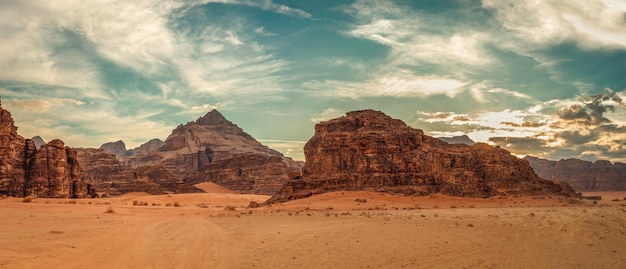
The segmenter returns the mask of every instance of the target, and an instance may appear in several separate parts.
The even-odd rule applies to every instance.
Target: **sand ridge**
[[[220,193],[153,195],[134,193],[112,198],[67,200],[38,198],[27,204],[17,197],[0,200],[0,224],[3,229],[0,239],[0,268],[86,268],[377,268],[618,268],[626,263],[624,243],[626,239],[626,200],[576,201],[555,197],[502,197],[486,199],[468,199],[444,196],[408,197],[372,192],[335,192],[260,208],[246,208],[250,201],[263,202],[268,196]],[[626,193],[614,193],[614,197],[626,197]]]

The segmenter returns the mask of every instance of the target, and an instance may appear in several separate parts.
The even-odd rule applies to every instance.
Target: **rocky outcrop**
[[[290,180],[281,189],[280,194],[273,197],[269,202],[283,201],[303,197],[317,193],[340,190],[367,190],[386,191],[422,195],[433,193],[469,197],[488,197],[497,195],[520,194],[552,194],[575,195],[572,189],[566,184],[559,184],[538,178],[527,162],[512,155],[506,150],[481,143],[470,146],[462,144],[450,144],[426,135],[420,130],[411,128],[399,120],[390,118],[381,112],[370,110],[348,112],[344,117],[317,124],[315,128],[315,135],[305,144],[304,151],[306,159],[302,179]]]
[[[127,150],[126,152],[126,156],[144,155],[147,154],[151,153],[157,150],[163,145],[163,141],[157,138],[154,138],[136,148]]]
[[[263,145],[236,125],[224,118],[216,109],[195,121],[176,127],[164,142],[154,139],[134,150],[126,150],[126,156],[118,158],[101,150],[85,149],[79,155],[80,162],[90,165],[85,171],[85,178],[98,189],[110,195],[114,195],[132,191],[142,191],[158,194],[169,192],[189,192],[200,191],[192,186],[197,183],[208,181],[214,182],[225,187],[245,193],[275,194],[289,178],[299,177],[302,164],[285,157],[280,153]]]
[[[17,128],[14,124],[12,117],[9,111],[5,110],[0,105],[0,190],[1,194],[15,196],[23,196],[26,192],[25,187],[25,178],[28,162],[32,157],[36,151],[34,143],[30,139],[28,144],[25,139],[17,133]]]
[[[22,196],[35,195],[39,197],[70,198],[79,198],[91,196],[93,189],[82,179],[81,167],[76,157],[76,151],[71,148],[65,146],[61,140],[55,139],[37,149],[35,142],[30,139],[25,139],[18,134],[11,114],[0,106],[0,193],[5,195]]]
[[[109,142],[101,145],[100,148],[101,149],[109,153],[113,154],[117,157],[119,158],[127,156],[127,150],[124,142],[120,140],[119,141],[113,142]]]
[[[32,158],[28,166],[26,181],[26,185],[27,195],[33,194],[39,197],[72,198],[83,198],[89,196],[91,193],[90,187],[84,181],[82,177],[82,170],[77,158],[77,154],[76,150],[65,146],[63,141],[56,139],[42,146]]]
[[[202,182],[209,181],[236,191],[243,193],[266,194],[275,194],[287,180],[300,177],[301,164],[290,159],[277,156],[265,156],[254,154],[243,154],[235,157],[213,162],[201,168],[200,172],[197,176],[187,178],[186,181],[190,184],[196,184]]]
[[[551,180],[557,180],[569,183],[576,191],[626,191],[626,163],[617,162],[613,163],[605,160],[599,160],[592,162],[576,159],[564,159],[557,161],[553,161],[530,156],[523,158],[528,161],[538,176],[544,179]]]
[[[136,148],[132,149],[126,149],[126,144],[122,141],[104,143],[100,148],[101,149],[116,156],[118,158],[123,158],[129,156],[143,155],[148,154],[155,151],[163,145],[163,141],[157,138],[154,138]]]
[[[438,137],[438,139],[439,139],[450,144],[465,144],[471,146],[475,144],[475,141],[474,141],[466,135],[461,135],[463,136],[444,137]]]
[[[168,192],[177,192],[178,188],[182,185],[183,181],[170,180],[174,177],[161,166],[144,166],[136,168],[124,167],[116,156],[101,149],[83,148],[77,148],[77,157],[80,163],[85,165],[84,174],[85,181],[93,186],[97,191],[98,195],[116,196],[129,192],[146,192],[152,194],[164,194]]]
[[[36,149],[40,149],[41,147],[42,146],[46,144],[46,143],[40,136],[36,136],[30,139],[34,140],[33,141],[35,145]]]

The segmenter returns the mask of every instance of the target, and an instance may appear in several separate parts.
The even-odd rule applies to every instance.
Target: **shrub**
[[[226,206],[225,205],[224,210],[232,211],[234,211],[237,209],[233,206],[230,205]]]
[[[31,202],[35,199],[31,196],[27,196],[21,201],[25,203]]]
[[[176,207],[180,207],[180,205],[178,201],[177,201],[173,203],[173,206]]]
[[[356,198],[355,201],[361,203],[365,203],[368,201],[366,199],[362,198]]]
[[[104,212],[107,213],[115,213],[115,212],[113,208],[114,207],[109,206],[111,207],[107,207],[109,208]]]

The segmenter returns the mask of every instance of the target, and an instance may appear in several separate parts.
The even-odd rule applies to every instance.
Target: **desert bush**
[[[34,198],[33,196],[27,196],[21,201],[25,203],[31,202],[35,199]]]
[[[367,199],[361,198],[356,198],[355,201],[361,203],[366,203],[367,201]]]
[[[180,205],[178,201],[177,201],[173,203],[173,206],[176,207],[180,207]]]
[[[106,211],[104,212],[107,213],[115,213],[114,209],[112,208],[114,207],[108,207]]]
[[[233,211],[237,210],[236,209],[234,206],[228,205],[224,207],[224,210]]]

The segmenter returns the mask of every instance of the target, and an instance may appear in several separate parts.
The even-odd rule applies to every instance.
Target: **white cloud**
[[[227,106],[232,104],[234,102],[230,101],[225,101],[227,102],[219,102],[215,104],[204,104],[200,106],[194,106],[190,109],[194,110],[209,111],[215,109],[220,109]]]
[[[449,67],[456,70],[470,72],[456,65],[460,64],[475,67],[485,67],[495,61],[484,47],[485,43],[489,42],[490,36],[480,32],[465,30],[461,28],[451,29],[446,26],[438,25],[439,18],[435,15],[415,11],[397,6],[389,1],[358,1],[345,11],[357,17],[358,23],[354,28],[345,33],[352,36],[369,39],[388,46],[392,49],[391,66],[406,65],[420,65],[426,62]],[[444,32],[436,33],[435,28]]]
[[[547,45],[560,43],[564,41],[574,41],[584,48],[595,48],[599,47],[610,48],[626,48],[626,31],[624,31],[624,14],[626,10],[626,5],[623,1],[611,0],[589,1],[585,0],[559,1],[544,1],[526,0],[513,2],[493,0],[483,0],[483,7],[495,10],[497,18],[505,28],[513,32],[518,38],[537,45]]]
[[[403,72],[398,74],[393,74],[383,75],[370,81],[360,82],[348,82],[332,80],[322,81],[324,82],[316,81],[308,82],[303,85],[304,87],[316,90],[315,94],[353,98],[381,96],[399,97],[416,96],[444,95],[453,97],[465,90],[464,87],[468,83],[456,79],[438,76],[420,76],[407,72]]]
[[[334,108],[328,108],[323,111],[317,114],[312,118],[311,117],[310,121],[318,123],[319,122],[326,121],[343,116],[344,112]]]

